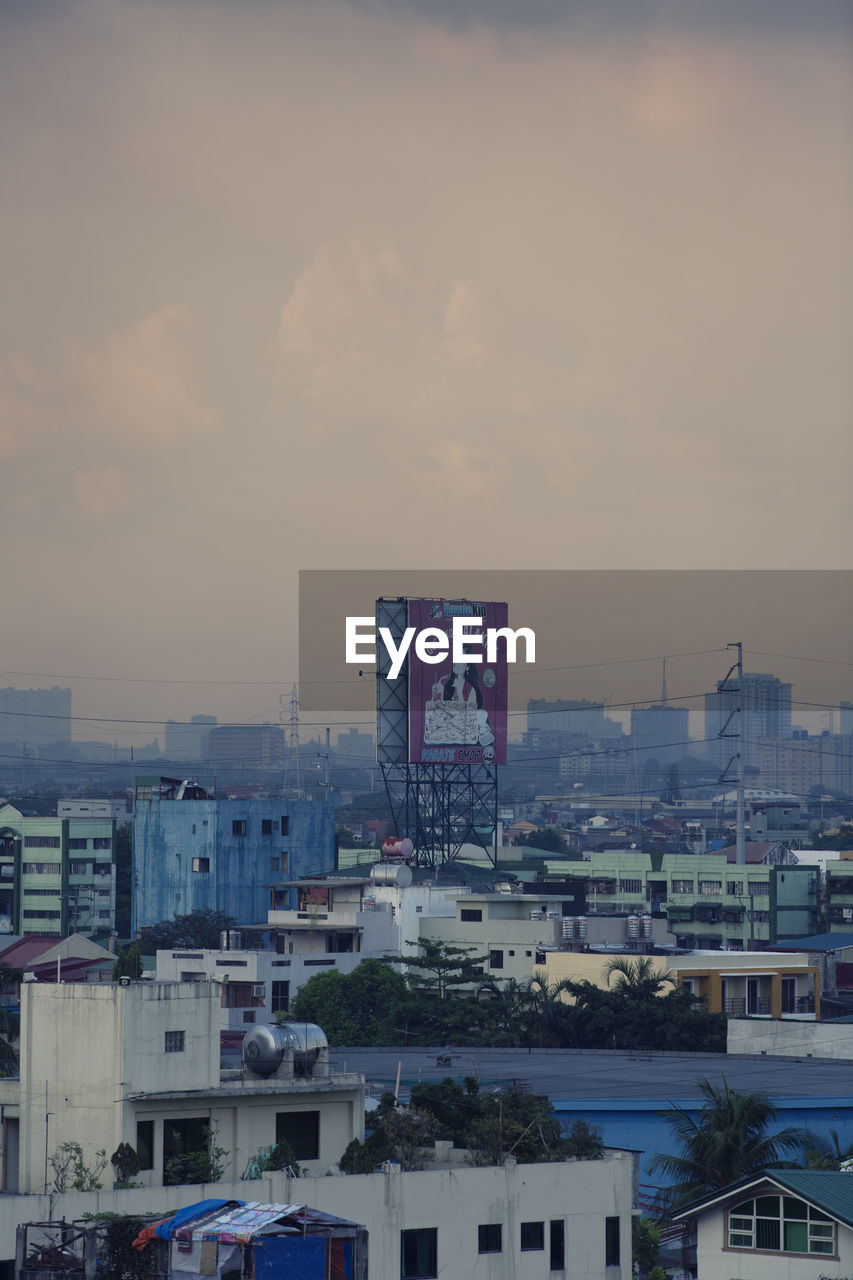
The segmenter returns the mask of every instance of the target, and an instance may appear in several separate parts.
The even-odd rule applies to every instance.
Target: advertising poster
[[[409,600],[409,626],[417,629],[436,628],[449,636],[448,652],[436,663],[423,662],[412,649],[409,656],[409,758],[411,763],[460,764],[501,764],[506,762],[507,726],[507,660],[504,640],[498,642],[496,660],[487,662],[485,637],[487,629],[506,628],[508,621],[507,603],[434,600]],[[479,620],[483,632],[482,646],[468,640],[469,659],[453,662],[452,631],[455,616]]]

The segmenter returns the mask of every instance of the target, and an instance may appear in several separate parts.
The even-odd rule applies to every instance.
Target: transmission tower
[[[293,682],[289,702],[289,719],[287,759],[282,791],[284,797],[302,799],[302,791],[299,743],[299,706],[297,685]],[[284,721],[285,703],[286,695],[280,695],[280,721]]]

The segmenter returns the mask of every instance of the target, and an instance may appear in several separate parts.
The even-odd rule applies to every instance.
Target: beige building
[[[292,1062],[266,1080],[249,1072],[220,1072],[219,984],[135,982],[128,985],[24,984],[22,989],[19,1079],[0,1080],[2,1115],[2,1166],[6,1191],[41,1192],[53,1181],[51,1158],[66,1141],[79,1143],[89,1166],[99,1148],[110,1156],[123,1141],[136,1149],[142,1166],[136,1180],[144,1186],[161,1187],[168,1180],[170,1158],[206,1150],[208,1133],[223,1151],[222,1178],[239,1179],[251,1156],[285,1138],[308,1172],[322,1175],[336,1162],[353,1137],[363,1137],[364,1081],[359,1074],[331,1074],[322,1059],[311,1074],[297,1075]]]

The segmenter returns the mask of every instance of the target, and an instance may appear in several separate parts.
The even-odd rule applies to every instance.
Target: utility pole
[[[737,650],[737,659],[718,686],[718,692],[736,693],[736,705],[731,711],[718,735],[719,739],[730,738],[737,740],[737,751],[729,760],[720,777],[720,783],[724,783],[732,763],[736,763],[736,863],[740,866],[745,865],[745,808],[744,785],[744,712],[743,646],[741,641],[727,644],[727,648]],[[736,671],[736,685],[729,684],[729,680]],[[737,728],[733,731],[729,731],[729,726],[733,721]]]

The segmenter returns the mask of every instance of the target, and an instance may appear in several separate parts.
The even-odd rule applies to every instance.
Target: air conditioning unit
[[[266,993],[266,987],[264,983],[256,983],[252,985],[252,991],[251,993],[253,998],[263,998]]]

